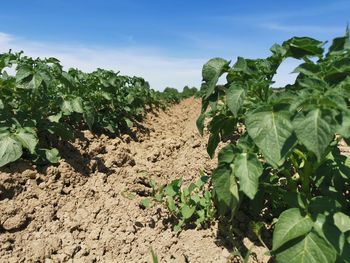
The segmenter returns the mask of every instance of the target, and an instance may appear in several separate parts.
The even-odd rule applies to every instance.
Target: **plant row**
[[[56,58],[36,59],[25,56],[21,53],[9,53],[0,54],[0,167],[17,160],[22,156],[36,162],[59,162],[59,151],[54,147],[57,140],[69,140],[73,138],[74,130],[82,128],[88,128],[93,131],[102,132],[113,134],[127,130],[133,126],[135,122],[140,121],[147,111],[155,107],[164,107],[168,104],[179,101],[181,93],[174,95],[167,92],[160,92],[150,89],[148,82],[139,77],[120,76],[118,72],[108,70],[98,69],[91,73],[85,73],[77,69],[70,69],[66,72]]]
[[[207,148],[209,155],[213,158],[218,144],[223,141],[227,144],[218,154],[218,166],[212,175],[214,201],[220,217],[233,219],[239,210],[243,211],[255,222],[262,222],[273,229],[272,247],[269,247],[272,256],[279,262],[350,262],[350,158],[342,154],[337,147],[340,142],[350,144],[350,49],[349,32],[343,37],[335,38],[325,51],[325,43],[308,37],[294,37],[279,45],[272,46],[270,56],[264,59],[246,59],[241,57],[231,66],[231,62],[221,58],[213,58],[203,66],[202,101],[202,112],[197,121],[198,130],[203,134],[205,127],[205,119],[209,120],[207,128],[210,135]],[[278,88],[272,88],[274,77],[279,67],[288,58],[298,59],[301,63],[293,72],[298,74],[295,83]],[[218,79],[225,74],[227,82],[223,85],[217,85]]]

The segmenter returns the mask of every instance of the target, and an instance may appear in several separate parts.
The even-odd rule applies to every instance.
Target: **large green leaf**
[[[329,144],[334,136],[334,132],[331,126],[329,120],[325,119],[321,109],[316,109],[311,111],[305,116],[302,114],[298,114],[296,118],[292,121],[295,127],[295,132],[298,139],[306,148],[314,153],[317,157],[320,160]]]
[[[266,159],[272,166],[277,167],[282,165],[294,142],[292,135],[293,131],[292,125],[290,121],[289,113],[285,111],[275,112],[268,109],[256,111],[247,115],[246,120],[247,131]]]
[[[227,212],[232,210],[236,210],[239,200],[238,186],[234,175],[231,167],[227,165],[219,167],[213,172],[212,177],[215,195],[218,203],[219,213],[223,214]]]
[[[262,174],[263,170],[262,164],[258,160],[256,155],[251,153],[241,153],[236,156],[234,163],[234,172],[235,176],[239,178],[240,190],[246,194],[250,199],[253,199],[258,189],[259,182],[259,178]]]
[[[29,132],[24,129],[19,129],[14,135],[19,142],[21,143],[23,147],[27,149],[33,154],[35,151],[36,146],[38,142],[38,139],[35,133]]]
[[[303,216],[299,208],[292,208],[282,212],[276,224],[275,229],[273,235],[273,250],[276,250],[289,241],[299,237],[307,234],[312,228],[313,222],[309,216]]]
[[[66,115],[68,115],[74,112],[81,113],[85,112],[84,111],[82,102],[82,98],[78,97],[75,97],[75,98],[64,100],[61,106],[61,108],[62,112]]]
[[[232,83],[228,89],[227,90],[227,95],[226,93],[227,99],[227,105],[231,112],[232,112],[236,117],[239,110],[243,104],[245,97],[246,93],[245,89],[241,86],[236,84],[237,83]]]
[[[316,219],[314,223],[313,230],[311,230],[318,234],[318,236],[325,240],[330,244],[332,245],[333,249],[337,251],[338,254],[342,254],[344,249],[345,240],[344,235],[334,224],[332,216],[326,216],[323,214],[317,214],[317,216],[314,216]]]
[[[294,37],[284,42],[283,45],[288,51],[287,52],[287,56],[293,57],[298,59],[307,56],[321,56],[323,53],[323,42],[307,37]]]
[[[327,263],[336,262],[336,252],[330,244],[322,238],[312,231],[302,239],[298,242],[287,248],[281,252],[276,255],[276,261],[281,263],[285,262],[292,263]]]
[[[8,134],[7,135],[1,136],[0,139],[0,167],[1,167],[11,162],[13,162],[20,158],[22,154],[22,147],[21,143],[14,139]]]
[[[202,73],[203,81],[205,81],[205,83],[206,93],[205,98],[207,98],[214,92],[215,88],[216,85],[219,78],[228,68],[228,66],[230,62],[225,60],[221,58],[214,58],[210,60],[203,66]]]

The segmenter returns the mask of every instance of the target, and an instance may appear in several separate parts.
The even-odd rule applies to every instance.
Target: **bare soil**
[[[149,114],[143,124],[144,129],[135,139],[127,135],[112,139],[104,135],[97,136],[83,130],[74,143],[64,143],[60,146],[63,157],[58,166],[36,167],[23,161],[8,166],[0,171],[0,262],[152,262],[150,248],[154,250],[160,262],[236,262],[218,235],[217,224],[206,230],[189,229],[176,234],[171,229],[170,216],[165,208],[159,203],[147,209],[141,209],[140,200],[152,193],[148,183],[153,178],[160,185],[181,177],[187,182],[195,181],[198,177],[200,168],[209,174],[215,166],[216,160],[210,160],[206,152],[206,138],[200,137],[195,126],[195,121],[200,111],[200,101],[191,98],[183,101],[166,111],[160,111]],[[265,262],[269,259],[264,254],[265,250],[248,242],[249,248],[253,246],[256,252],[252,262]]]

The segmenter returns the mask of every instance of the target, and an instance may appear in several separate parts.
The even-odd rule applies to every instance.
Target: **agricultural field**
[[[346,34],[331,41],[327,47],[324,42],[308,37],[294,37],[271,47],[269,56],[262,59],[247,59],[239,56],[234,62],[221,58],[213,58],[203,65],[201,90],[187,87],[181,92],[169,87],[162,92],[153,90],[144,78],[126,76],[110,70],[100,69],[87,74],[77,68],[65,70],[57,58],[32,58],[22,53],[0,53],[0,262],[274,262],[350,262],[350,92],[350,41],[348,29]],[[272,89],[274,77],[282,62],[289,58],[297,59],[300,63],[293,71],[298,74],[295,83]],[[224,84],[217,82],[224,77]]]

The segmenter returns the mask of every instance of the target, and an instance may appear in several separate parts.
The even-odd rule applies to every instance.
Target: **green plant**
[[[238,210],[242,209],[252,217],[254,221],[265,220],[271,223],[278,218],[274,227],[271,253],[278,262],[350,262],[350,159],[340,153],[337,146],[340,140],[350,141],[350,51],[349,30],[345,36],[334,39],[327,53],[324,52],[324,43],[308,37],[295,37],[271,48],[272,55],[265,59],[245,59],[240,56],[231,68],[230,62],[220,58],[214,58],[203,66],[202,103],[202,112],[197,121],[198,130],[203,134],[205,118],[210,118],[208,129],[210,135],[207,148],[209,155],[213,157],[218,143],[223,140],[230,143],[219,152],[219,165],[212,175],[214,199],[220,215],[233,218]],[[293,71],[299,74],[294,84],[272,90],[273,78],[279,66],[287,58],[299,59],[303,62]],[[225,72],[227,81],[226,85],[217,85],[217,81]]]
[[[174,226],[174,231],[180,231],[183,227],[193,225],[197,227],[206,226],[213,220],[215,212],[212,202],[212,197],[211,192],[207,189],[209,177],[203,175],[198,179],[196,183],[191,183],[188,187],[184,187],[182,178],[173,181],[169,184],[158,187],[154,181],[152,181],[151,185],[153,189],[153,196],[155,201],[164,203],[173,216],[177,219],[177,223]],[[145,207],[150,207],[150,199],[143,199],[140,204]]]
[[[158,256],[157,255],[151,247],[150,253],[151,251],[152,261],[154,263],[158,263],[159,261],[158,260]]]
[[[15,161],[21,157],[28,158],[36,162],[48,162],[56,163],[59,159],[59,152],[55,147],[58,140],[69,140],[73,138],[74,132],[84,127],[96,132],[102,132],[113,135],[128,130],[144,116],[146,112],[154,107],[166,107],[170,102],[167,94],[153,91],[144,79],[137,77],[120,76],[118,72],[100,69],[89,74],[76,69],[71,69],[64,71],[59,61],[55,58],[35,59],[25,56],[21,53],[9,53],[0,54],[0,167]],[[13,67],[15,72],[14,76],[7,74],[5,69]]]

